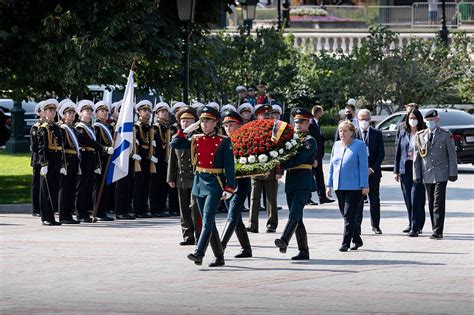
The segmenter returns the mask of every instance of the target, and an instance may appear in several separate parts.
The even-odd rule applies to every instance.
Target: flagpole
[[[111,161],[112,155],[109,155],[107,159],[105,170],[102,175],[101,183],[94,207],[92,218],[92,222],[97,222],[97,214],[102,195],[108,171]],[[112,145],[112,147],[115,147],[115,143],[117,135],[117,128],[115,128],[114,133]],[[130,70],[133,72],[135,68],[135,58],[132,63],[131,68]]]

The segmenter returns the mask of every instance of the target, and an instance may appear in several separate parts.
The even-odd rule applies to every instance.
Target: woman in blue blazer
[[[425,188],[423,183],[415,183],[413,180],[413,162],[415,154],[415,136],[417,132],[426,128],[422,115],[419,110],[415,108],[407,114],[404,123],[400,124],[397,142],[396,154],[394,166],[394,176],[396,181],[401,183],[401,187],[408,214],[409,225],[402,231],[412,237],[417,237],[423,228],[425,221]]]
[[[354,125],[348,121],[344,121],[339,124],[338,129],[340,140],[335,143],[332,150],[329,172],[329,178],[326,191],[328,196],[332,197],[332,190],[335,191],[338,201],[340,211],[344,219],[344,231],[342,245],[339,250],[346,253],[350,246],[352,239],[354,246],[350,249],[357,250],[363,243],[359,235],[354,235],[356,224],[357,211],[361,202],[363,202],[363,195],[367,195],[369,191],[368,176],[368,161],[367,148],[364,142],[357,139],[353,139],[353,135],[355,131]]]

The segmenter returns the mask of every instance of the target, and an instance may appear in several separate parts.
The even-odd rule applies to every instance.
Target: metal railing
[[[429,13],[429,6],[427,2],[416,2],[409,6],[351,6],[339,5],[341,6],[330,5],[324,6],[324,10],[325,14],[321,14],[321,6],[292,6],[290,11],[291,21],[296,27],[300,27],[302,23],[327,24],[334,28],[359,28],[377,24],[393,27],[415,28],[420,27],[439,27],[441,22],[441,2],[437,3],[437,14]],[[462,22],[473,21],[474,17],[474,2],[469,0],[462,2],[450,2],[446,3],[446,18],[448,27],[458,27]],[[277,13],[276,8],[257,8],[255,23],[259,25],[276,25]],[[236,12],[230,16],[228,26],[235,27],[242,24],[242,15],[239,7]],[[303,16],[302,11],[307,12],[318,12],[319,15],[307,15]],[[299,11],[299,17],[295,14]]]

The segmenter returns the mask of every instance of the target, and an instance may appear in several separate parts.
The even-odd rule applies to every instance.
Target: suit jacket
[[[416,134],[416,139],[414,165],[414,179],[417,180],[422,179],[424,183],[431,184],[446,181],[448,180],[450,176],[457,176],[458,172],[457,167],[457,155],[453,139],[449,131],[438,127],[435,131],[434,137],[431,143],[428,140],[429,134],[429,130],[427,129],[420,131]],[[424,157],[422,156],[426,153]]]
[[[368,131],[368,135],[366,140],[366,144],[368,148],[368,167],[373,169],[375,175],[382,176],[381,165],[384,159],[385,155],[383,139],[382,133],[380,130],[370,127],[369,127]],[[363,141],[362,131],[358,128],[355,133],[355,138]]]
[[[324,156],[324,137],[322,133],[322,131],[318,123],[317,124],[313,118],[310,125],[309,130],[310,135],[316,140],[317,146],[317,150],[315,158],[318,162],[321,162]]]

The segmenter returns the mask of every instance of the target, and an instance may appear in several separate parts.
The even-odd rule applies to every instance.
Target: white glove
[[[156,147],[156,141],[154,140],[152,140],[152,146],[155,147]]]
[[[154,156],[153,155],[150,159],[151,162],[153,163],[157,163],[158,161],[158,159]]]
[[[67,172],[66,168],[62,167],[60,170],[60,173],[66,176],[67,176]]]
[[[43,166],[42,168],[41,166],[40,175],[42,176],[46,176],[48,172],[48,166]]]
[[[112,147],[108,147],[107,150],[107,154],[112,155],[114,152],[114,148]]]
[[[133,154],[132,157],[132,159],[137,161],[141,161],[141,157],[137,154]]]
[[[187,133],[186,134],[198,129],[200,126],[200,122],[198,119],[198,121],[190,125],[190,126],[183,130],[183,133]]]
[[[223,191],[222,194],[222,199],[225,200],[226,200],[232,196],[232,193],[225,191]]]
[[[139,145],[140,145],[139,141],[140,140],[136,139],[136,144]]]
[[[101,170],[102,169],[99,168],[95,169],[94,173],[98,174],[99,176],[101,174]]]

